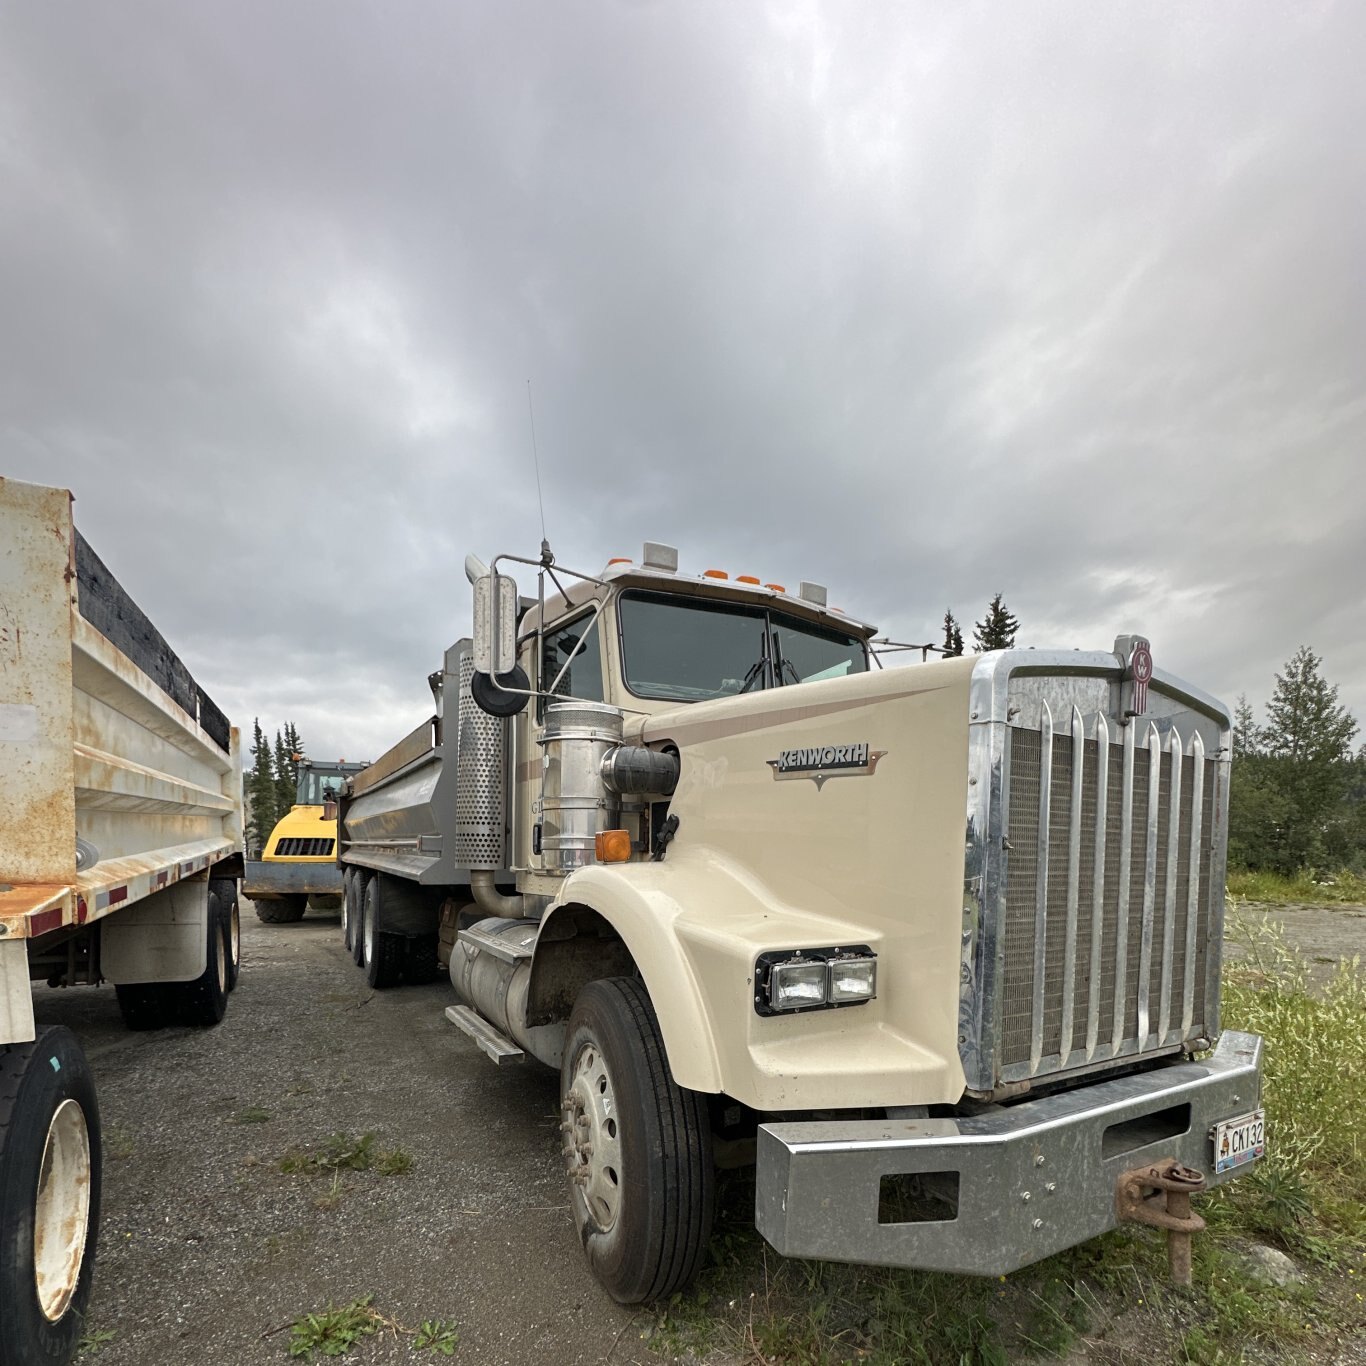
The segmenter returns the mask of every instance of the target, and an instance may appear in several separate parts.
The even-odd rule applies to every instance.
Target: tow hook
[[[1173,1284],[1188,1286],[1192,1284],[1191,1235],[1206,1228],[1204,1219],[1192,1211],[1191,1196],[1205,1189],[1205,1175],[1172,1159],[1127,1171],[1116,1180],[1116,1210],[1118,1220],[1135,1222],[1166,1230],[1168,1234],[1169,1273]]]

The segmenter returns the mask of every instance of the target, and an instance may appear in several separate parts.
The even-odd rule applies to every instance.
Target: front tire
[[[255,904],[258,920],[268,924],[279,924],[294,923],[302,919],[307,908],[307,895],[287,895],[285,896],[258,899]]]
[[[714,1215],[714,1173],[708,1112],[703,1095],[678,1087],[670,1072],[655,1012],[642,983],[629,977],[590,982],[579,994],[568,1024],[561,1075],[564,1152],[574,1220],[594,1274],[618,1303],[634,1304],[666,1297],[690,1283],[702,1265]]]
[[[0,1047],[0,1361],[25,1366],[69,1361],[84,1329],[98,1230],[101,1184],[100,1123],[93,1079],[76,1039],[62,1026],[40,1030],[35,1042]]]

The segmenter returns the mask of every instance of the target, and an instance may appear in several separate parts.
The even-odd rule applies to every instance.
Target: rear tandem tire
[[[343,875],[343,892],[341,914],[341,926],[344,944],[348,953],[354,955],[357,933],[360,917],[359,890],[357,885],[358,873],[355,868],[347,868]]]
[[[229,992],[235,989],[240,972],[241,950],[240,913],[236,880],[218,879],[211,884],[224,910],[224,930],[227,937],[227,988]]]
[[[662,1299],[687,1286],[699,1271],[707,1248],[714,1212],[714,1172],[708,1109],[704,1095],[678,1087],[670,1071],[655,1012],[642,983],[633,977],[590,981],[577,997],[567,1028],[561,1073],[564,1156],[570,1181],[571,1213],[594,1274],[615,1300],[626,1305]]]
[[[362,961],[370,988],[381,990],[397,985],[401,979],[406,947],[404,937],[380,931],[381,909],[379,904],[381,880],[373,876],[367,883],[362,905],[362,933],[361,937]]]
[[[302,919],[307,908],[307,895],[288,895],[284,896],[258,899],[255,903],[258,919],[267,924],[279,924],[294,923]]]
[[[126,1027],[134,1031],[144,1031],[164,1028],[170,1021],[171,1009],[164,985],[156,983],[117,985],[115,989],[117,1001]]]
[[[223,1018],[227,1007],[229,949],[227,919],[218,895],[212,890],[208,892],[206,966],[200,977],[189,982],[164,984],[164,989],[171,1007],[181,1022],[195,1026],[210,1026],[218,1024]]]
[[[0,1047],[0,1361],[25,1365],[69,1361],[85,1328],[98,1232],[101,1188],[100,1122],[93,1079],[78,1043],[65,1027],[41,1029],[34,1042]]]
[[[354,926],[352,932],[351,953],[354,964],[358,967],[364,967],[364,909],[365,899],[369,885],[374,879],[375,875],[358,871],[354,880],[355,896],[355,911]]]

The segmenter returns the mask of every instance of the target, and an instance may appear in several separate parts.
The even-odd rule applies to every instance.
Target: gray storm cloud
[[[1105,646],[1120,629],[1146,629],[1162,663],[1225,697],[1265,698],[1281,661],[1309,642],[1359,718],[1366,719],[1366,510],[1354,476],[1366,429],[1363,151],[1365,10],[1353,5],[1189,7],[640,4],[188,6],[136,3],[71,10],[33,4],[0,7],[0,473],[71,486],[84,532],[236,720],[296,721],[316,751],[365,757],[397,738],[426,706],[425,674],[468,619],[464,551],[533,550],[540,536],[525,385],[532,381],[549,532],[563,561],[589,569],[653,536],[680,544],[684,566],[826,581],[837,603],[910,639],[932,639],[947,605],[969,624],[1000,589],[1034,644]]]

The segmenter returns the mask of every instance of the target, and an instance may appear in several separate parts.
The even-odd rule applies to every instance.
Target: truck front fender
[[[568,963],[567,942],[579,946],[574,956],[582,982],[637,969],[654,1006],[675,1081],[690,1090],[728,1094],[763,1107],[794,1100],[794,1073],[809,1070],[820,1084],[841,1066],[839,1037],[846,1020],[762,1021],[754,1012],[754,964],[759,953],[786,945],[874,943],[879,937],[874,926],[854,924],[835,907],[829,915],[786,904],[748,870],[712,849],[672,850],[667,862],[593,865],[574,871],[543,921],[533,964],[529,1006],[543,1009],[557,990],[561,993],[560,1015],[567,1013],[564,968]],[[793,1069],[793,1048],[805,1059]]]

